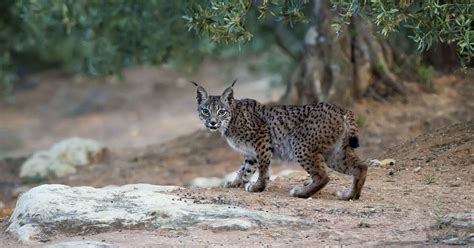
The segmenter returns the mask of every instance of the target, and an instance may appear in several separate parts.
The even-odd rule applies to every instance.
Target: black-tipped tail
[[[354,136],[353,137],[349,137],[349,145],[351,148],[355,148],[359,147],[359,142],[358,137]]]

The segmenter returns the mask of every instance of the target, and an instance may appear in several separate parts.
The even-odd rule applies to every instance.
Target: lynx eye
[[[207,116],[211,113],[210,112],[208,109],[203,109],[201,110],[202,114],[203,114]]]
[[[222,109],[219,109],[218,111],[218,115],[221,116],[225,115],[226,113],[226,111]]]

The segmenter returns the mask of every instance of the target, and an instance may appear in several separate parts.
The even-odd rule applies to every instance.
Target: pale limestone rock
[[[381,161],[377,159],[372,159],[370,160],[369,161],[369,166],[377,167],[382,165]]]
[[[75,166],[83,166],[92,164],[101,161],[105,155],[106,149],[105,147],[96,141],[89,139],[74,137],[62,141],[52,146],[50,150],[51,155],[56,159],[64,163],[69,164]]]
[[[119,246],[103,242],[93,241],[87,241],[81,240],[83,241],[70,241],[53,244],[45,246],[44,248],[119,248]]]
[[[223,185],[223,179],[215,177],[200,177],[193,179],[190,183],[190,187],[193,188],[214,188],[219,187]]]
[[[217,221],[208,225],[207,228],[216,232],[221,231],[237,231],[235,230],[242,231],[249,230],[249,229],[257,227],[258,226],[254,223],[246,219],[225,219],[223,220]]]
[[[76,173],[76,167],[88,165],[103,161],[107,154],[108,149],[94,140],[79,138],[71,138],[62,141],[54,145],[48,151],[39,151],[33,154],[28,160],[24,162],[20,169],[20,177],[24,178],[33,177],[38,177],[45,178],[49,176],[61,177]]]
[[[396,162],[396,160],[392,159],[385,159],[381,161],[381,165],[384,166],[394,166]]]
[[[301,172],[301,170],[285,169],[281,171],[276,175],[279,176],[280,176],[284,178],[288,178],[289,175],[296,172]]]
[[[295,172],[288,174],[287,178],[290,180],[298,181],[305,180],[309,178],[309,174],[307,172],[303,171],[298,171],[296,172]]]
[[[236,228],[265,227],[280,226],[284,227],[307,226],[306,222],[297,218],[256,211],[230,205],[204,204],[193,203],[192,199],[186,200],[173,193],[172,190],[185,190],[174,186],[159,186],[144,184],[127,185],[119,187],[96,188],[90,187],[72,187],[54,184],[50,185],[46,184],[34,188],[22,194],[18,200],[15,210],[9,220],[8,232],[23,243],[31,243],[50,240],[53,235],[60,234],[73,235],[78,233],[99,232],[130,228],[155,229],[159,228],[172,229],[183,229],[201,225],[205,223],[218,229],[220,225]]]

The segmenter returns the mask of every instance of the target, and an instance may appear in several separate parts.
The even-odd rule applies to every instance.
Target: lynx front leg
[[[257,167],[257,161],[255,157],[252,157],[246,156],[244,161],[243,161],[237,174],[235,178],[232,178],[228,181],[224,182],[224,187],[230,188],[231,187],[241,187],[245,184],[248,183],[255,172]]]
[[[270,137],[266,137],[262,139],[258,140],[256,149],[258,166],[257,167],[259,173],[258,178],[256,182],[248,182],[245,186],[245,191],[250,192],[262,192],[266,187],[268,183],[270,177],[269,172],[269,167],[271,162],[272,150],[270,143]]]

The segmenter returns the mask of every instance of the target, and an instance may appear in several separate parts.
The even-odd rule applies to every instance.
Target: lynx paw
[[[357,196],[352,188],[353,187],[350,187],[348,188],[342,192],[337,192],[336,194],[339,199],[342,200],[348,201],[349,200],[356,200],[360,197]]]
[[[242,178],[238,172],[234,172],[224,178],[224,180],[223,187],[228,188],[235,188],[242,187],[244,186],[244,182]]]
[[[291,189],[289,195],[293,197],[303,198],[307,198],[309,197],[305,189],[305,187],[295,187]]]
[[[266,185],[263,183],[259,183],[258,181],[256,182],[250,182],[245,185],[245,191],[250,192],[261,192],[265,189]]]
[[[244,183],[241,179],[235,178],[237,179],[226,181],[225,181],[223,186],[226,188],[238,188],[243,186],[244,184]]]

